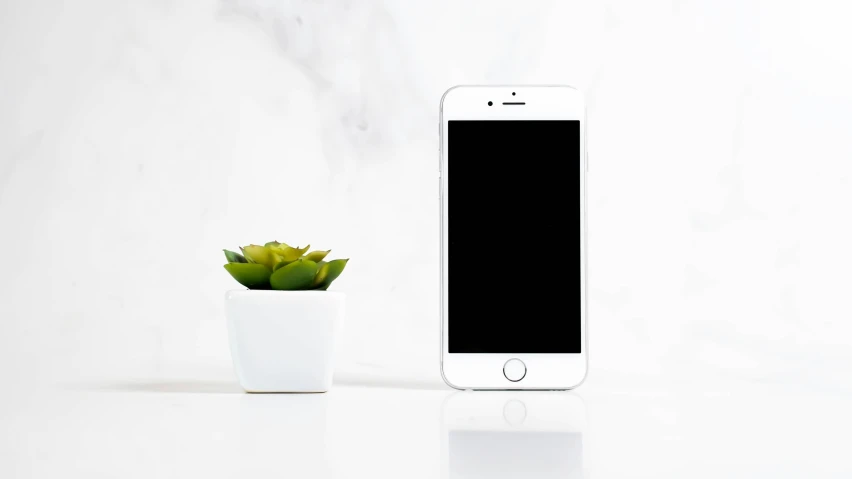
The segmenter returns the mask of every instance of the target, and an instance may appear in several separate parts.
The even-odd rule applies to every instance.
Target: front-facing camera
[[[493,102],[492,104],[492,101],[489,101],[488,104],[488,106],[492,106]]]

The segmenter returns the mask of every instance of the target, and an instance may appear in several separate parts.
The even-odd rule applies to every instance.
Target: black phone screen
[[[450,120],[447,129],[446,200],[447,254],[448,353],[581,353],[581,346],[580,229],[581,134],[579,121],[559,120],[495,120],[458,121]]]

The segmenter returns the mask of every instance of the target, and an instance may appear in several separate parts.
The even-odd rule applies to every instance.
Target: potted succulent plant
[[[345,298],[343,293],[327,291],[332,282],[341,275],[349,259],[325,260],[330,251],[309,251],[310,245],[300,248],[273,241],[262,245],[251,245],[240,248],[242,254],[224,249],[228,263],[223,266],[233,278],[248,289],[227,291],[225,299],[225,308],[233,363],[241,386],[248,392],[326,392],[332,382],[334,342],[336,334],[342,326]]]

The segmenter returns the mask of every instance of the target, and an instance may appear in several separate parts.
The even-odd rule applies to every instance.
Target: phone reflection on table
[[[495,478],[551,478],[572,479],[584,477],[583,460],[586,417],[584,405],[579,397],[567,392],[477,392],[462,391],[449,396],[442,406],[442,465],[445,477],[450,479]]]

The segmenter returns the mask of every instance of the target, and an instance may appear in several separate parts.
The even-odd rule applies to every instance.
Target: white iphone
[[[584,98],[577,89],[565,86],[459,86],[449,89],[441,100],[440,123],[441,298],[442,332],[441,369],[445,382],[456,389],[541,390],[571,389],[581,384],[587,375],[586,304],[586,238],[585,190],[587,166]]]

